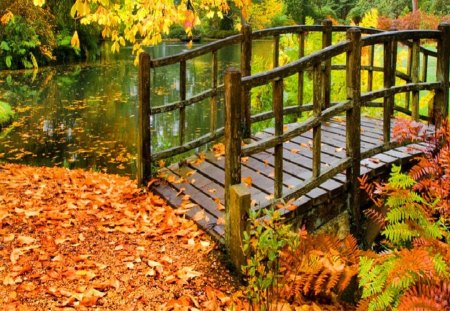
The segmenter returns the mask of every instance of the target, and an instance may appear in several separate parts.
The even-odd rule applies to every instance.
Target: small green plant
[[[270,310],[272,302],[277,301],[280,287],[279,282],[281,275],[279,274],[280,264],[280,252],[287,247],[290,248],[297,248],[299,244],[299,236],[293,232],[290,225],[283,223],[283,218],[278,210],[260,210],[250,212],[250,227],[248,231],[244,233],[244,238],[243,249],[248,257],[247,264],[241,268],[247,280],[247,296],[251,303],[260,306],[261,310]]]
[[[5,102],[0,101],[0,130],[7,124],[11,121],[14,116],[14,112],[9,104]]]

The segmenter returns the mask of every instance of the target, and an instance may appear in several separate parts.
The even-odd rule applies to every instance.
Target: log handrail
[[[149,59],[146,70],[153,70],[160,67],[180,63],[180,100],[162,106],[154,107],[150,105],[150,96],[146,97],[142,88],[150,82],[150,77],[140,73],[140,96],[140,132],[138,146],[138,165],[137,176],[141,185],[151,178],[151,163],[186,152],[212,142],[223,137],[225,129],[219,125],[216,117],[211,118],[209,133],[190,141],[185,141],[183,132],[185,127],[184,114],[185,108],[209,98],[211,103],[211,111],[217,111],[225,86],[218,81],[218,65],[217,52],[222,48],[236,44],[241,44],[242,57],[241,61],[242,109],[242,137],[250,138],[252,123],[277,117],[277,113],[270,111],[252,115],[250,107],[250,91],[254,86],[274,83],[294,74],[298,74],[298,101],[296,105],[288,107],[279,104],[276,109],[283,115],[291,114],[300,116],[304,111],[314,111],[319,119],[332,114],[347,111],[348,102],[332,102],[328,92],[331,81],[329,79],[333,70],[344,70],[348,67],[344,64],[331,64],[331,59],[340,54],[349,52],[351,43],[348,39],[332,45],[332,33],[346,32],[356,27],[344,26],[333,26],[325,21],[322,25],[303,25],[280,27],[252,32],[250,28],[243,27],[242,33],[187,51],[171,56],[154,59]],[[385,113],[385,121],[390,118],[394,110],[422,119],[434,120],[448,111],[440,105],[434,106],[432,116],[419,115],[417,108],[417,94],[423,90],[435,90],[436,102],[449,101],[442,89],[448,88],[448,83],[426,81],[429,57],[438,57],[446,47],[442,43],[436,52],[420,46],[420,39],[429,39],[441,42],[443,30],[429,31],[391,31],[387,32],[376,29],[357,27],[361,34],[361,47],[369,46],[371,58],[368,65],[359,66],[362,71],[367,71],[369,80],[367,93],[361,96],[361,106],[380,107],[379,103],[373,101],[381,99],[385,100],[384,106],[389,106],[390,113]],[[401,42],[411,49],[415,49],[415,64],[419,63],[417,56],[422,54],[421,71],[414,70],[410,75],[392,68],[394,61],[390,62],[390,73],[394,72],[394,76],[406,82],[402,85],[395,85],[395,78],[388,87],[381,90],[373,90],[373,73],[383,71],[387,73],[386,66],[375,66],[373,56],[375,45],[388,45]],[[266,72],[251,75],[251,40],[271,37],[277,48],[280,36],[285,34],[294,34],[299,36],[299,59],[282,66],[278,62],[278,49],[274,50],[274,68]],[[146,125],[151,116],[171,111],[180,111],[180,135],[179,146],[156,152],[151,152],[150,141],[150,128]],[[185,84],[186,62],[209,53],[213,54],[213,71],[212,83],[210,88],[192,96],[187,96]],[[316,78],[316,89],[320,83],[321,95],[314,100],[324,102],[319,113],[318,107],[312,103],[304,103],[305,72],[311,72]],[[305,56],[305,36],[312,32],[322,32],[322,49]],[[409,106],[401,107],[393,104],[393,96],[398,93],[413,94],[413,112]],[[445,71],[447,64],[440,62],[440,80],[445,80]],[[289,131],[268,144],[270,145],[291,135]],[[297,127],[310,126],[309,119]],[[249,153],[250,147],[243,147],[243,154]],[[321,136],[316,129],[316,140]],[[388,142],[388,135],[386,135],[384,144]],[[386,124],[385,133],[389,130]],[[147,105],[150,109],[142,109]],[[390,47],[392,53],[395,47]]]

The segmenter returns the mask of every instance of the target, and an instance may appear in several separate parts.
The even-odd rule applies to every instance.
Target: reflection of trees
[[[136,81],[136,70],[131,63],[111,66],[72,66],[41,70],[34,81],[19,75],[14,76],[14,85],[0,84],[0,88],[5,89],[11,98],[20,98],[15,108],[19,111],[19,126],[9,134],[1,145],[7,145],[0,153],[6,153],[9,161],[24,161],[42,165],[67,164],[72,167],[105,167],[113,171],[117,171],[116,167],[130,162],[130,155],[134,153],[134,144],[136,140],[136,92],[134,88]]]

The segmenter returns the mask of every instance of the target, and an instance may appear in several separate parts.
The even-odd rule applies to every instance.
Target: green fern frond
[[[389,184],[391,184],[394,188],[405,189],[411,188],[412,186],[416,184],[416,181],[411,177],[406,174],[401,173],[401,166],[399,166],[393,165],[391,172],[391,174],[389,180]]]
[[[398,223],[394,224],[390,224],[386,226],[382,233],[385,237],[395,244],[401,244],[399,243],[409,242],[415,237],[419,236],[419,233],[415,230],[411,229],[409,225],[405,223]]]

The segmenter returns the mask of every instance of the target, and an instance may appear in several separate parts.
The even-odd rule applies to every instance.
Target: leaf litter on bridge
[[[229,308],[233,300],[239,304],[240,293],[236,282],[219,259],[214,242],[191,221],[179,215],[159,197],[139,188],[127,177],[59,168],[42,168],[8,164],[0,165],[0,281],[0,307],[9,310],[53,310],[69,308],[87,309],[91,307],[100,310],[181,310],[187,306],[203,310],[217,310]]]

